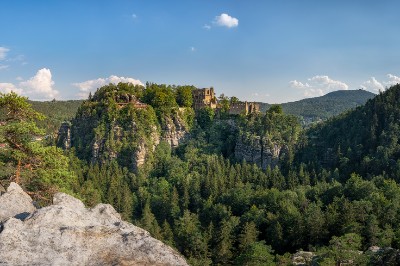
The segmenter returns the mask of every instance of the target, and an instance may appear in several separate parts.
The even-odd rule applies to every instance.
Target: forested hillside
[[[364,90],[341,90],[337,91],[331,92],[323,96],[304,99],[299,101],[284,103],[281,105],[285,113],[291,114],[302,118],[303,124],[309,124],[316,121],[325,120],[361,105],[365,104],[370,99],[376,95]],[[271,105],[262,103],[261,104],[261,111],[265,112]]]
[[[317,168],[324,168],[332,170],[336,168],[347,175],[354,172],[362,175],[366,177],[382,174],[399,182],[400,172],[400,145],[399,141],[400,131],[400,86],[396,85],[384,92],[371,99],[363,106],[359,107],[353,111],[342,114],[331,119],[325,123],[316,125],[307,132],[308,136],[308,140],[304,147],[299,151],[299,161],[311,164]]]
[[[17,119],[0,132],[0,142],[8,142],[10,149],[0,149],[2,168],[2,183],[23,169],[19,174],[22,183],[39,197],[45,197],[54,190],[65,190],[78,195],[90,206],[100,202],[110,203],[128,220],[146,229],[155,237],[174,247],[185,256],[192,265],[289,265],[293,262],[290,255],[301,249],[313,251],[315,265],[333,265],[352,260],[354,265],[380,265],[391,260],[396,266],[400,245],[400,204],[398,131],[400,118],[399,106],[400,86],[395,86],[368,101],[366,105],[317,125],[305,131],[296,117],[283,113],[281,106],[273,106],[262,114],[230,115],[223,109],[218,113],[209,107],[193,112],[190,92],[195,87],[149,84],[145,87],[120,84],[103,87],[81,104],[71,126],[71,148],[56,156],[68,164],[41,164],[43,176],[34,168],[24,167],[33,164],[28,154],[37,154],[13,145],[13,138],[7,137],[21,121]],[[45,151],[59,154],[60,150],[27,142],[20,142],[28,147],[40,147]],[[373,245],[388,248],[376,253],[366,251]],[[8,108],[7,95],[2,95],[1,108]],[[55,172],[65,173],[52,180]],[[35,116],[29,116],[29,121],[34,122]]]
[[[37,121],[38,127],[45,129],[47,134],[53,134],[57,132],[62,122],[67,120],[71,120],[75,115],[79,106],[82,104],[83,100],[78,100],[58,101],[52,100],[54,101],[39,102],[41,101],[29,101],[33,109],[45,115],[47,117],[41,121]]]

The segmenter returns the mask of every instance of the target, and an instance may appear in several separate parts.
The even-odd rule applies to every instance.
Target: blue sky
[[[213,86],[218,94],[222,93],[245,100],[254,100],[272,103],[284,102],[322,95],[333,90],[362,88],[375,92],[400,81],[400,15],[400,1],[342,1],[282,0],[278,1],[210,0],[167,0],[61,1],[14,1],[2,1],[0,12],[0,91],[5,92],[13,90],[32,99],[74,99],[86,96],[90,90],[109,82],[127,81],[135,83],[151,82],[181,85],[187,84],[203,87]]]

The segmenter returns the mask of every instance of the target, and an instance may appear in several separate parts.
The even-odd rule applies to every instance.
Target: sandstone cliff
[[[89,161],[94,162],[102,162],[117,158],[118,159],[121,155],[125,158],[130,158],[128,163],[123,165],[134,171],[144,164],[155,148],[161,141],[165,141],[173,148],[175,148],[189,137],[189,128],[184,120],[185,110],[178,110],[173,114],[163,117],[161,122],[155,121],[141,121],[133,117],[131,121],[125,122],[113,121],[100,129],[96,128],[99,122],[88,123],[89,118],[85,116],[74,119],[73,123],[63,123],[60,128],[57,139],[57,146],[67,150],[73,145],[79,153],[86,149],[84,157]],[[82,132],[89,132],[91,133],[82,136]],[[138,110],[141,112],[146,112],[146,110]]]
[[[186,261],[176,251],[159,241],[151,237],[148,232],[129,223],[122,221],[120,216],[109,204],[100,204],[91,209],[87,209],[81,201],[63,193],[59,193],[54,196],[53,205],[39,209],[35,208],[29,196],[16,184],[12,183],[5,194],[0,196],[0,265],[187,265]]]
[[[244,134],[240,134],[237,140],[235,148],[235,158],[239,161],[245,160],[246,162],[253,163],[260,167],[264,170],[269,166],[272,168],[276,166],[279,162],[279,159],[285,156],[288,151],[287,145],[283,144],[274,143],[267,138],[254,135]]]
[[[71,123],[67,121],[66,121],[61,124],[61,125],[58,132],[56,141],[57,145],[58,146],[65,150],[65,149],[69,149],[71,146]]]
[[[161,140],[166,141],[172,148],[177,147],[177,146],[188,138],[189,134],[188,132],[189,130],[182,118],[182,112],[180,112],[168,117],[168,116],[163,119],[162,128]]]

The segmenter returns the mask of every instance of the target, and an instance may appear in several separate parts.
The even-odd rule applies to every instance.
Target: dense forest
[[[186,257],[191,265],[292,265],[291,254],[303,249],[315,253],[312,265],[333,265],[346,262],[355,265],[399,265],[400,243],[400,144],[398,139],[400,124],[400,85],[394,86],[370,100],[364,105],[306,129],[302,129],[298,117],[285,113],[281,106],[273,105],[266,111],[258,114],[228,115],[227,108],[192,110],[192,86],[172,86],[149,83],[144,87],[121,83],[100,88],[81,104],[71,122],[70,148],[64,150],[55,147],[55,141],[32,141],[33,137],[46,133],[35,123],[45,118],[27,103],[26,99],[13,94],[0,94],[1,119],[0,142],[6,144],[0,151],[0,180],[3,184],[16,179],[43,205],[47,204],[53,191],[61,190],[78,196],[90,206],[103,202],[112,204],[125,219],[149,231],[151,235],[174,247]],[[283,147],[278,156],[263,169],[250,161],[236,159],[237,141],[240,136],[252,136],[252,140],[266,140],[262,147]],[[186,132],[177,145],[171,145],[171,133]],[[384,248],[376,253],[367,250],[373,245]],[[223,99],[228,104],[237,99]],[[139,155],[145,159],[139,164]]]
[[[77,110],[83,101],[82,100],[78,100],[58,101],[54,100],[52,101],[47,101],[43,102],[35,101],[29,101],[29,102],[34,110],[45,115],[45,119],[36,121],[39,128],[44,128],[47,134],[52,134],[57,131],[63,121],[69,120],[75,117]]]

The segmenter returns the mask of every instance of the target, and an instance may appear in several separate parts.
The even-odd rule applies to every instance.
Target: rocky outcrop
[[[22,218],[26,217],[35,210],[32,200],[16,183],[11,183],[7,189],[6,193],[0,196],[0,223],[11,217]]]
[[[251,135],[241,134],[238,138],[235,148],[235,158],[239,161],[245,160],[246,162],[253,163],[265,170],[269,166],[272,168],[276,166],[279,162],[279,158],[281,158],[288,152],[288,147],[285,145],[274,144],[265,137],[255,136],[257,135]]]
[[[165,117],[165,121],[162,126],[162,140],[167,142],[172,148],[176,147],[181,143],[187,139],[189,135],[188,130],[179,115],[175,115],[171,117]]]
[[[144,138],[139,140],[132,155],[132,170],[136,171],[140,166],[144,164],[149,154],[154,151],[156,146],[162,141],[167,142],[172,148],[176,147],[188,138],[189,135],[188,130],[179,115],[165,116],[161,128],[161,137],[156,125],[151,127],[151,133]],[[106,139],[97,139],[92,146],[92,162],[100,161],[98,160],[105,151],[108,155],[108,160],[110,160],[118,157],[118,152],[114,150],[110,150],[105,147]],[[110,130],[113,131],[113,137],[115,142],[121,141],[125,136],[124,130],[117,125],[113,125]],[[138,130],[137,125],[133,120],[130,130],[127,134],[132,134]]]
[[[57,146],[60,147],[64,149],[70,149],[71,147],[71,123],[69,122],[63,122],[60,127],[59,130],[57,137]]]
[[[194,114],[190,108],[174,108],[171,112],[161,113],[157,119],[154,109],[147,106],[144,108],[131,103],[132,96],[122,94],[116,96],[117,104],[106,104],[102,101],[91,100],[83,103],[72,123],[63,123],[59,130],[57,141],[57,146],[64,149],[75,148],[79,157],[87,160],[93,163],[102,163],[110,160],[123,158],[123,166],[135,172],[149,158],[157,145],[162,141],[167,142],[172,148],[176,147],[189,137],[189,128],[187,120],[191,120]]]
[[[91,209],[87,209],[81,201],[63,193],[59,193],[54,196],[53,205],[39,209],[35,209],[29,196],[16,184],[12,183],[5,194],[0,197],[1,215],[2,219],[0,237],[0,265],[187,265],[186,261],[176,251],[159,241],[151,237],[148,232],[129,223],[122,221],[120,216],[109,204],[100,204]],[[22,217],[18,215],[22,213],[30,215]],[[9,204],[11,200],[17,204]]]
[[[292,255],[291,260],[292,258],[292,264],[295,265],[303,266],[310,265],[319,265],[313,261],[317,258],[316,257],[315,253],[306,251],[299,251]]]

